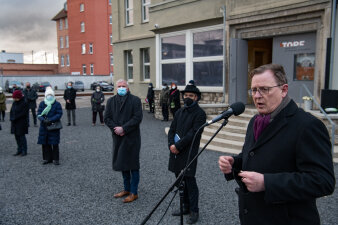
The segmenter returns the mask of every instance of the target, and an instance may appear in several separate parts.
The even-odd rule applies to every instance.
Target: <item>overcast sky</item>
[[[53,57],[56,64],[57,62],[57,51],[56,28],[56,22],[51,20],[63,7],[64,0],[0,0],[0,50],[4,50],[11,53],[24,53],[24,59],[25,63],[32,63],[32,49],[34,52],[34,63],[46,63],[45,51],[47,55],[47,63],[53,63]]]

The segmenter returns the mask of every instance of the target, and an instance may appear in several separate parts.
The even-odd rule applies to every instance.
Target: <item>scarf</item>
[[[55,96],[54,99],[49,101],[49,99],[48,101],[45,97],[44,102],[47,106],[42,112],[39,116],[47,115],[49,112],[52,106],[53,103],[54,105],[55,100]]]

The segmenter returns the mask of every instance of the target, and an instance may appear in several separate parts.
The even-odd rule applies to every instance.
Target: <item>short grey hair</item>
[[[118,85],[118,83],[122,83],[122,82],[127,84],[127,87],[129,87],[129,85],[127,81],[123,79],[120,79],[116,81],[116,85]]]

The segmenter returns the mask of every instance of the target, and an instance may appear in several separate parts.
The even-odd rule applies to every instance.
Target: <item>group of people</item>
[[[288,96],[288,87],[287,78],[283,66],[276,64],[269,64],[258,67],[251,72],[251,87],[248,92],[252,99],[259,114],[253,116],[249,123],[242,152],[235,156],[220,156],[218,161],[219,167],[226,180],[236,180],[238,187],[234,190],[238,197],[239,217],[242,225],[275,224],[320,225],[320,219],[316,204],[317,198],[332,194],[335,188],[335,179],[329,135],[325,126],[320,120],[298,107],[296,103]],[[117,80],[117,94],[108,100],[104,116],[104,122],[111,131],[113,140],[112,157],[112,169],[121,172],[124,186],[122,190],[114,195],[115,198],[125,197],[122,202],[129,203],[138,199],[138,187],[140,180],[140,161],[141,137],[140,124],[143,118],[141,102],[140,98],[131,94],[126,80]],[[201,91],[191,82],[181,91],[184,105],[176,110],[168,134],[168,152],[169,156],[168,169],[177,177],[186,166],[198,153],[201,137],[206,120],[206,114],[198,103],[201,97]],[[171,215],[189,214],[186,223],[193,224],[199,220],[199,191],[196,180],[197,160],[186,171],[183,178],[183,212],[175,209]],[[49,123],[60,119],[62,115],[61,105],[56,102],[52,89],[48,88],[45,94],[45,100],[40,103],[37,117],[41,120],[40,133],[44,131]],[[12,94],[14,101],[11,112],[11,120],[14,125],[17,120],[27,124],[27,119],[22,117],[28,110],[28,105],[23,102],[21,94],[16,91]],[[46,140],[51,136],[47,135],[40,138],[38,143],[43,145],[43,149],[49,148],[46,153],[51,151],[53,156],[54,145],[47,147]],[[168,87],[164,87],[162,91],[168,93],[166,97],[161,98],[162,108],[168,107],[162,104],[169,103]],[[104,101],[101,95],[96,94],[94,103],[100,103]],[[20,129],[14,126],[14,130],[25,133],[28,129]],[[24,141],[19,134],[15,138],[24,145]],[[176,90],[173,84],[171,90]]]

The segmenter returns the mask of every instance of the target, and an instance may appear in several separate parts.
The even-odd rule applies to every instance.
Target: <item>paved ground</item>
[[[99,126],[91,127],[91,112],[89,108],[82,108],[77,110],[78,126],[64,127],[60,147],[60,166],[48,165],[41,165],[41,146],[36,144],[38,128],[30,127],[30,132],[27,136],[28,142],[28,155],[24,157],[15,157],[11,155],[15,152],[15,143],[14,136],[9,134],[9,122],[7,117],[0,135],[0,225],[34,225],[39,224],[57,225],[81,225],[88,224],[132,225],[139,224],[152,209],[174,180],[174,176],[166,169],[169,155],[166,144],[167,138],[163,129],[170,124],[156,120],[146,112],[141,126],[142,134],[141,167],[141,177],[139,189],[139,200],[129,204],[123,204],[121,199],[115,199],[111,196],[122,189],[122,177],[120,173],[111,170],[111,152],[112,140],[110,131],[105,127]],[[198,165],[197,180],[200,190],[200,219],[198,224],[213,224],[234,225],[239,224],[237,208],[237,198],[234,190],[235,182],[226,183],[218,168],[217,160],[221,153],[206,150],[200,157]],[[337,189],[333,195],[319,199],[318,203],[323,225],[329,225],[338,224],[338,194]],[[179,218],[170,216],[173,207],[178,207],[178,195],[161,224],[179,224]],[[153,215],[147,224],[156,224],[168,205],[170,194],[168,198]],[[338,164],[335,164],[336,178],[338,175]],[[63,123],[65,124],[66,116],[63,116]]]

